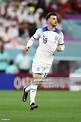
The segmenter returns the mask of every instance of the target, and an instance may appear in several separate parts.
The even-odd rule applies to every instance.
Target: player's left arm
[[[57,51],[60,52],[64,50],[65,48],[64,40],[64,36],[62,32],[61,31],[61,35],[60,38],[58,42]]]

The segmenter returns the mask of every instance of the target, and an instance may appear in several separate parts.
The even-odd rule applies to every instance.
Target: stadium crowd
[[[53,11],[54,11],[58,13],[58,18],[59,16],[58,23],[58,28],[63,31],[62,29],[61,20],[65,17],[65,13],[72,14],[81,14],[81,0],[33,0],[35,1],[31,0],[7,0],[3,2],[2,3],[0,6],[0,49],[4,47],[7,48],[23,49],[23,48],[26,44],[28,39],[33,35],[37,28],[47,25],[46,24],[45,16],[48,12]],[[7,61],[9,64],[7,65],[13,64],[13,62]],[[0,62],[0,64],[2,59],[1,58],[3,56],[0,56]],[[19,70],[16,71],[18,72],[14,72],[14,73],[18,73]],[[2,55],[2,54],[0,51],[0,55]],[[66,64],[65,65],[67,68]],[[0,67],[1,69],[1,64]],[[5,71],[6,73],[6,68]],[[1,70],[3,70],[2,68]]]

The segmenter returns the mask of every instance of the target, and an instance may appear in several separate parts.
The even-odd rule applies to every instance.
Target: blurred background
[[[68,74],[74,73],[81,74],[81,0],[34,0],[0,0],[0,74],[4,73],[6,74],[10,74],[25,73],[30,74],[32,73],[31,69],[32,61],[34,55],[37,47],[38,47],[38,42],[35,42],[30,49],[27,54],[23,54],[23,49],[25,46],[29,38],[33,35],[37,28],[39,28],[46,25],[46,22],[45,17],[47,13],[53,11],[58,13],[58,23],[57,28],[64,32],[65,49],[64,52],[59,53],[55,51],[55,59],[51,68],[50,73],[51,74]]]

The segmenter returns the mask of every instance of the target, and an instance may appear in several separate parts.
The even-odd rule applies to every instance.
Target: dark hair
[[[57,14],[55,12],[51,12],[46,15],[46,20],[48,20],[49,19],[51,15],[53,15],[57,17]]]

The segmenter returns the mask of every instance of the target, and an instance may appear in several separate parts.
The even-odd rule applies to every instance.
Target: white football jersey
[[[53,31],[49,31],[46,25],[45,27],[37,29],[36,33],[34,34],[32,39],[37,40],[39,41],[39,45],[36,52],[35,57],[34,56],[35,60],[36,60],[42,63],[51,64],[52,64],[52,62],[54,58],[54,53],[58,45],[64,46],[64,40],[63,33],[59,30],[57,28]]]

